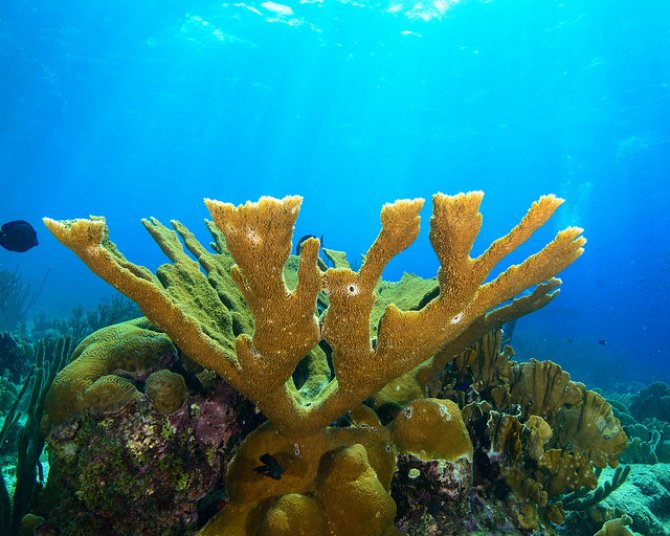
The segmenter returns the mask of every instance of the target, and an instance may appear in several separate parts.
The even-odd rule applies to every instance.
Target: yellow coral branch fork
[[[466,331],[475,321],[519,294],[555,276],[580,256],[586,241],[580,228],[570,227],[558,233],[544,248],[518,265],[512,265],[490,282],[485,281],[497,264],[545,223],[563,201],[550,194],[534,202],[519,224],[474,259],[469,255],[481,227],[482,191],[450,196],[438,193],[434,196],[429,238],[439,260],[439,295],[418,311],[403,311],[391,303],[383,314],[374,341],[370,329],[370,314],[375,301],[375,288],[387,263],[417,238],[424,199],[400,200],[381,208],[382,228],[359,271],[343,268],[321,270],[317,264],[319,240],[309,238],[301,247],[296,288],[289,291],[283,273],[292,251],[292,235],[302,200],[298,195],[278,199],[267,197],[238,206],[208,199],[204,200],[214,220],[215,254],[207,252],[179,222],[173,222],[174,232],[152,219],[143,223],[172,263],[160,267],[156,273],[127,261],[110,239],[104,218],[58,221],[44,217],[44,223],[57,239],[77,254],[91,270],[138,304],[144,314],[165,332],[189,357],[217,373],[248,398],[287,436],[303,436],[323,428],[404,373],[419,365]],[[332,350],[333,375],[318,392],[307,395],[296,387],[292,377],[297,365],[324,339]],[[246,322],[230,295],[240,295],[253,320]],[[329,298],[328,310],[318,317],[317,296],[324,290]]]

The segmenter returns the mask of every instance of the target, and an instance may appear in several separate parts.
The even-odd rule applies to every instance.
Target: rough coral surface
[[[390,428],[395,443],[401,446],[404,453],[411,454],[420,459],[427,461],[436,459],[454,461],[464,457],[471,461],[472,457],[472,444],[457,404],[452,401],[428,398],[423,400],[416,400],[407,405],[394,420]]]
[[[298,532],[308,532],[313,536],[360,534],[370,535],[393,534],[394,503],[387,492],[395,465],[395,452],[388,432],[382,428],[330,428],[297,442],[289,441],[271,425],[266,424],[249,435],[231,463],[226,476],[229,503],[201,532],[202,536],[225,534],[232,536],[262,536],[278,530],[278,523],[287,516],[286,524]],[[281,468],[281,478],[273,478],[254,470],[264,463],[260,458],[266,453],[270,454]],[[307,515],[306,519],[292,519],[288,514],[299,510]],[[367,526],[366,532],[359,531]]]

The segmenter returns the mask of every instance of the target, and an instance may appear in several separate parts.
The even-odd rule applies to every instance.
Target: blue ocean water
[[[46,286],[34,310],[66,315],[73,305],[93,306],[113,292],[43,228],[39,219],[106,215],[113,240],[130,260],[154,268],[165,260],[142,227],[139,218],[180,219],[206,241],[204,196],[237,203],[267,195],[299,194],[305,196],[295,235],[324,234],[327,247],[345,250],[354,258],[366,251],[379,230],[379,211],[383,203],[401,198],[484,189],[484,224],[475,253],[516,224],[533,200],[548,192],[567,199],[549,225],[511,260],[517,261],[540,248],[557,230],[568,225],[583,225],[589,241],[585,255],[564,273],[563,293],[548,307],[518,322],[513,342],[520,356],[554,360],[591,385],[670,379],[667,349],[670,255],[670,188],[670,3],[664,0],[624,1],[438,0],[431,2],[290,1],[237,3],[192,1],[4,1],[0,13],[0,220],[27,219],[37,226],[40,246],[22,255],[0,250],[0,267],[37,282],[51,266]],[[431,204],[426,203],[420,239],[390,265],[384,276],[395,280],[405,271],[432,277],[438,264],[426,237]]]

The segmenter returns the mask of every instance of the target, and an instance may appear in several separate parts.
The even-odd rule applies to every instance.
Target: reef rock
[[[65,423],[52,426],[47,441],[52,463],[46,494],[54,498],[55,508],[44,507],[42,514],[48,520],[34,533],[45,535],[102,535],[106,534],[181,535],[193,532],[203,521],[197,502],[223,487],[222,479],[233,451],[247,432],[258,424],[249,405],[243,398],[224,383],[219,381],[215,388],[202,395],[192,395],[175,411],[168,415],[147,397],[141,397],[131,402],[115,413],[100,414],[87,412]],[[211,437],[205,430],[215,430],[216,440]],[[252,418],[245,416],[247,410]]]

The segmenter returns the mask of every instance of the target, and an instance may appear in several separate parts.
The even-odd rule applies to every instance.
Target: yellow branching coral
[[[379,322],[376,340],[371,336],[370,317],[375,301],[375,288],[387,263],[416,239],[423,199],[403,200],[384,206],[381,213],[382,228],[358,272],[345,267],[322,271],[318,265],[319,241],[309,238],[301,247],[296,288],[288,290],[283,273],[292,249],[291,238],[302,199],[296,195],[278,199],[267,197],[238,206],[206,199],[214,224],[216,254],[208,253],[181,224],[173,221],[174,233],[153,219],[143,222],[173,264],[161,266],[155,275],[145,268],[128,262],[108,237],[108,229],[103,218],[61,221],[45,218],[44,223],[57,238],[76,253],[95,272],[127,296],[191,358],[217,373],[252,401],[287,435],[300,436],[318,431],[381,389],[387,383],[416,367],[516,295],[553,277],[580,256],[585,242],[580,228],[571,227],[562,231],[539,252],[486,282],[494,267],[547,221],[563,200],[549,194],[534,203],[518,225],[474,259],[469,256],[481,226],[481,191],[451,196],[435,194],[429,239],[439,259],[439,294],[419,310],[401,311],[394,303],[387,306]],[[333,377],[317,392],[304,396],[291,377],[299,362],[323,339],[332,350]],[[322,317],[317,317],[317,297],[322,290],[328,294],[329,305]],[[237,287],[229,292],[221,291],[231,277]],[[178,237],[198,261],[186,253]],[[545,291],[540,300],[551,299]]]
[[[456,369],[461,371],[462,379],[466,373],[476,379],[475,389],[479,390],[492,387],[492,394],[497,406],[501,408],[503,399],[509,398],[509,392],[500,385],[496,385],[500,379],[509,377],[510,359],[514,352],[509,346],[500,354],[499,349],[502,335],[497,331],[501,325],[537,310],[550,302],[557,294],[557,288],[561,283],[560,279],[554,277],[538,285],[531,293],[518,297],[511,302],[479,317],[455,339],[450,341],[428,360],[389,383],[372,398],[375,407],[396,403],[403,404],[417,398],[423,398],[437,392],[441,386],[441,374],[447,364],[453,361]],[[419,304],[426,303],[439,294],[439,287],[428,291]],[[398,284],[402,284],[404,277]]]

